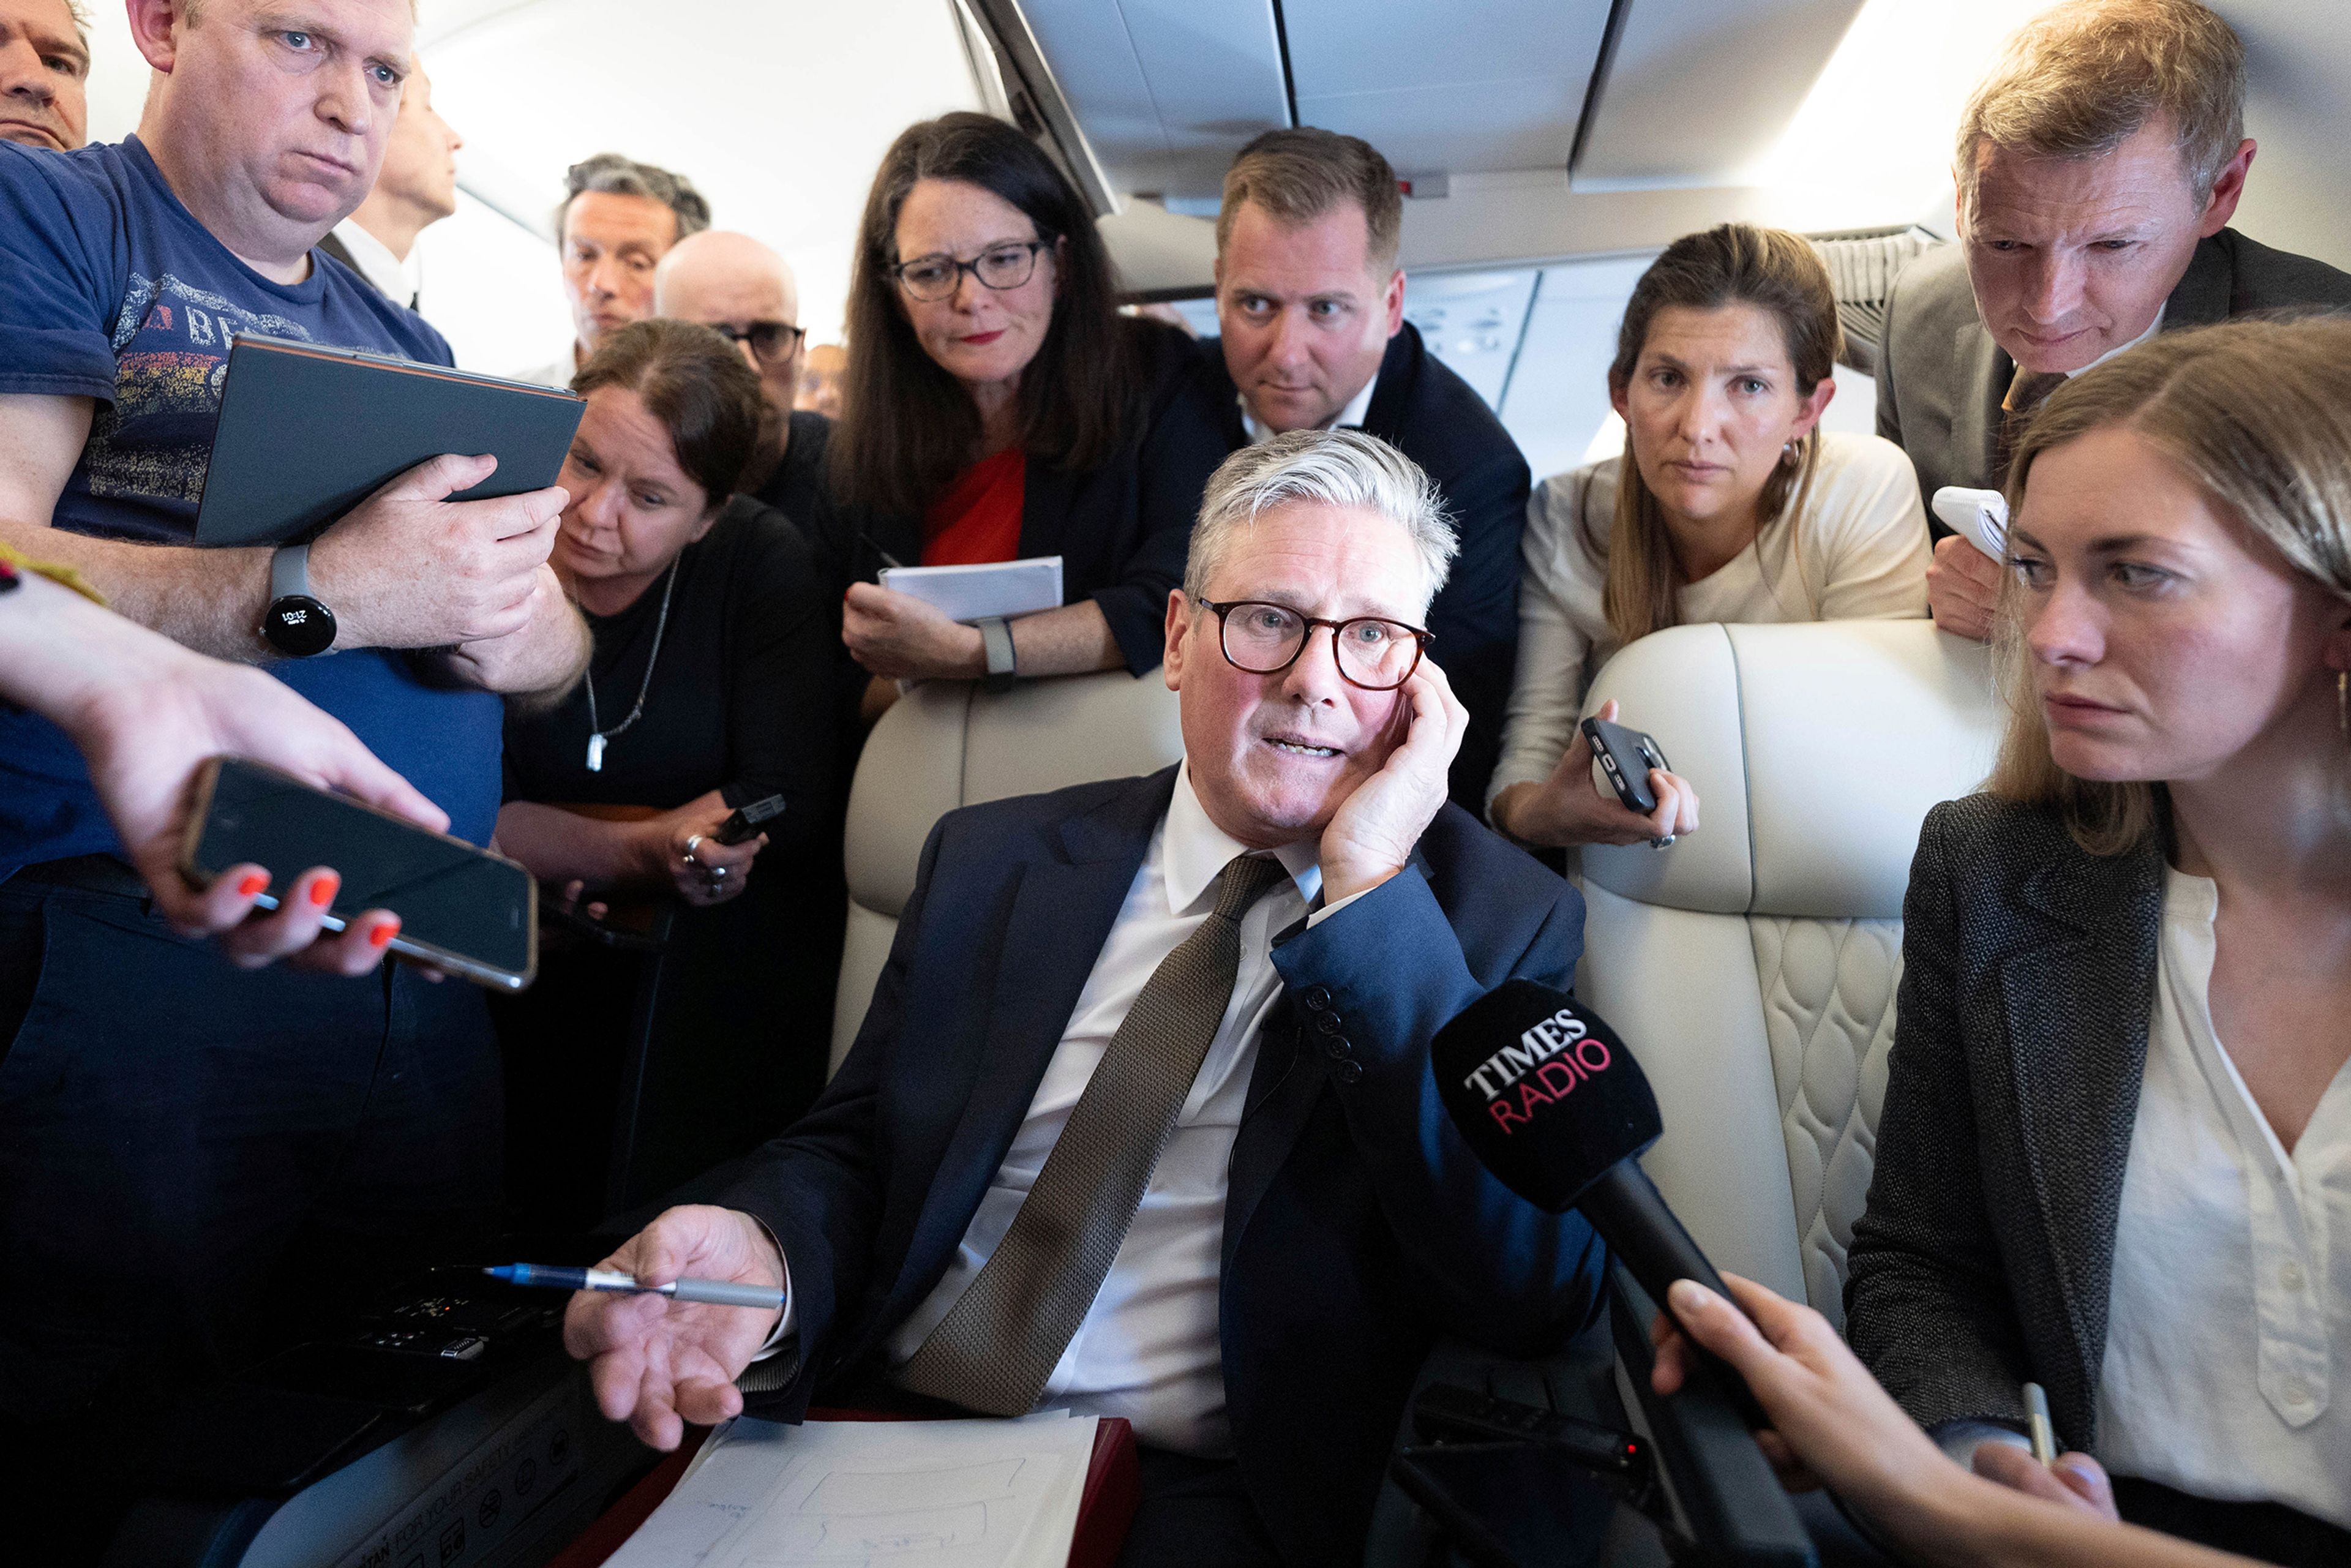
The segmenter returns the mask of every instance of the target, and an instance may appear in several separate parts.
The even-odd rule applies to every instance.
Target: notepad
[[[1051,1412],[1016,1420],[772,1423],[741,1416],[713,1436],[688,1473],[608,1563],[607,1568],[836,1568],[881,1561],[916,1563],[926,1568],[1062,1568],[1068,1563],[1097,1432],[1098,1419]]]
[[[880,586],[925,601],[956,621],[967,623],[987,617],[1009,618],[1059,607],[1063,601],[1062,557],[1050,556],[986,564],[885,569],[879,573]]]
[[[446,454],[496,455],[499,465],[489,477],[449,498],[469,500],[521,494],[555,484],[584,410],[584,400],[569,392],[366,352],[240,333],[232,344],[196,526],[195,543],[205,546],[276,545],[307,538],[360,505],[390,479],[430,458]]]

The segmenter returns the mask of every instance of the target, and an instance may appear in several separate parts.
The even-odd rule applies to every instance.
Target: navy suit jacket
[[[1567,883],[1447,804],[1401,874],[1310,930],[1301,922],[1275,940],[1283,992],[1262,1033],[1229,1170],[1219,1296],[1223,1366],[1236,1457],[1251,1498],[1290,1563],[1357,1563],[1387,1453],[1415,1373],[1441,1331],[1520,1356],[1552,1350],[1597,1316],[1604,1250],[1581,1217],[1541,1212],[1487,1176],[1442,1109],[1428,1065],[1429,1036],[1470,1002],[1514,976],[1565,988],[1581,950],[1582,899]],[[760,1218],[783,1245],[797,1307],[799,1365],[754,1414],[797,1420],[818,1385],[844,1387],[874,1372],[882,1345],[941,1279],[1029,1107],[1173,794],[1172,768],[1154,775],[967,808],[942,818],[924,850],[916,885],[858,1039],[823,1098],[795,1127],[757,1153],[720,1201]]]
[[[1516,662],[1520,546],[1531,491],[1530,466],[1499,421],[1469,383],[1427,351],[1418,329],[1408,322],[1389,341],[1362,428],[1402,451],[1435,480],[1459,538],[1460,550],[1427,615],[1427,629],[1437,635],[1428,656],[1441,666],[1472,719],[1449,775],[1451,799],[1482,817],[1486,787],[1497,761]],[[1191,458],[1201,444],[1194,429],[1212,430],[1219,459],[1248,442],[1235,386],[1226,367],[1219,340],[1204,341],[1187,394],[1165,415],[1171,448]],[[1179,423],[1191,426],[1179,440],[1173,433]]]

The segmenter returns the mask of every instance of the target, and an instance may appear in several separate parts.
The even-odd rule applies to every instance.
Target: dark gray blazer
[[[1977,795],[1935,807],[1926,818],[1905,901],[1904,973],[1866,1211],[1855,1227],[1844,1302],[1852,1348],[1912,1416],[1925,1425],[1970,1416],[2022,1426],[2022,1382],[2042,1383],[2064,1446],[2090,1449],[2105,1339],[2114,1239],[2154,1002],[2165,862],[2159,846],[2096,858],[2076,846],[2054,812]]]
[[[1876,381],[1878,434],[1903,447],[1917,469],[1922,497],[1928,504],[1942,486],[1992,486],[2002,400],[2016,366],[1980,323],[1960,244],[1922,251],[1903,268],[1888,293],[1887,322]],[[2313,258],[2272,249],[2227,228],[2199,243],[2167,304],[2162,330],[2171,331],[2268,309],[2351,307],[2351,276]]]

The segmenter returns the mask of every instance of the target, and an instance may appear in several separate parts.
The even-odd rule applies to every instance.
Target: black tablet
[[[499,464],[488,479],[451,497],[467,501],[529,492],[555,483],[585,405],[572,392],[355,350],[334,349],[254,334],[239,334],[232,344],[194,538],[203,546],[271,546],[305,539],[348,512],[400,473],[436,455],[491,454]]]

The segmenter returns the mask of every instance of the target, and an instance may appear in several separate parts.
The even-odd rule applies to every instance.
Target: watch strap
[[[987,668],[983,689],[990,693],[1001,693],[1010,690],[1017,682],[1016,650],[1008,622],[1002,616],[983,617],[975,623],[982,635]]]
[[[306,543],[283,546],[275,551],[271,559],[269,595],[272,602],[291,596],[312,597],[307,568],[307,561],[309,546]]]

